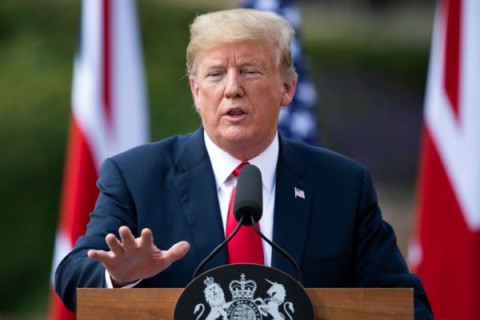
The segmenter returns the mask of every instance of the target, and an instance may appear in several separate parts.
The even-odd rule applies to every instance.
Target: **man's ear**
[[[190,87],[192,94],[192,95],[197,112],[200,112],[199,104],[200,100],[199,95],[199,88],[195,81],[196,80],[192,77],[190,77],[189,80]]]
[[[290,81],[285,81],[283,84],[283,92],[281,98],[281,106],[285,106],[289,104],[292,100],[296,90],[297,80],[288,80]]]

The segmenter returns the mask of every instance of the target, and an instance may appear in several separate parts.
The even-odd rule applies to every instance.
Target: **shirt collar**
[[[207,151],[209,155],[216,181],[217,189],[221,187],[230,176],[233,171],[242,161],[236,159],[216,145],[209,137],[204,130],[204,139]],[[275,175],[279,151],[279,145],[278,134],[276,134],[271,144],[261,153],[257,156],[249,160],[248,162],[258,167],[262,176],[262,182],[267,191],[269,192],[273,189],[275,182]]]

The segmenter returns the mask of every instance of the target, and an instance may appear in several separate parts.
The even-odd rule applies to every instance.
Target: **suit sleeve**
[[[357,246],[357,264],[356,273],[357,283],[359,287],[410,287],[414,289],[414,301],[415,319],[433,319],[430,305],[420,280],[416,275],[410,273],[404,259],[401,254],[398,248],[395,234],[391,226],[383,220],[377,202],[375,191],[369,173],[364,169],[362,185],[362,190],[359,202],[358,221],[356,238]]]
[[[118,238],[118,230],[120,226],[126,225],[131,229],[133,234],[137,236],[136,216],[133,203],[129,192],[120,170],[113,160],[107,159],[102,167],[100,177],[97,183],[100,193],[93,211],[90,216],[90,221],[87,227],[86,234],[78,239],[72,252],[63,259],[57,268],[55,274],[55,289],[63,301],[66,307],[74,311],[76,310],[76,288],[99,288],[106,287],[105,270],[102,264],[88,258],[87,253],[89,249],[109,250],[105,241],[105,236],[109,233],[114,233]]]

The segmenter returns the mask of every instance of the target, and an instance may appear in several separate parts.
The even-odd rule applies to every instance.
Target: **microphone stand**
[[[283,258],[284,256],[294,268],[298,276],[297,280],[303,288],[303,277],[299,267],[290,255],[286,251],[266,237],[260,230],[256,224],[257,222],[252,214],[250,216],[250,222],[257,234],[264,240],[273,248],[282,254]],[[192,279],[196,278],[203,267],[233,238],[236,234],[242,225],[244,225],[245,216],[246,215],[242,214],[234,231],[230,234],[228,238],[219,245],[198,265],[193,274]]]
[[[298,277],[297,280],[303,288],[303,277],[299,267],[297,264],[289,254],[282,248],[273,242],[264,235],[260,230],[257,225],[253,216],[250,216],[253,228],[262,239],[266,241],[271,247],[275,249],[282,254],[282,256],[286,258],[294,268],[297,273]]]
[[[197,267],[194,272],[192,278],[192,280],[197,277],[200,271],[203,267],[205,265],[224,247],[226,246],[226,245],[236,234],[242,225],[244,220],[244,215],[242,215],[239,220],[237,225],[233,232],[228,236],[226,240],[225,240],[212,251]]]

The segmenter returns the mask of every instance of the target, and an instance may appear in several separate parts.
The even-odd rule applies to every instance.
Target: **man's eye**
[[[216,72],[209,72],[207,75],[207,77],[219,77],[221,74],[221,72],[220,72],[214,71]]]
[[[247,70],[243,70],[242,73],[243,74],[247,76],[256,76],[260,74],[260,72],[258,70],[254,69],[245,69]]]

